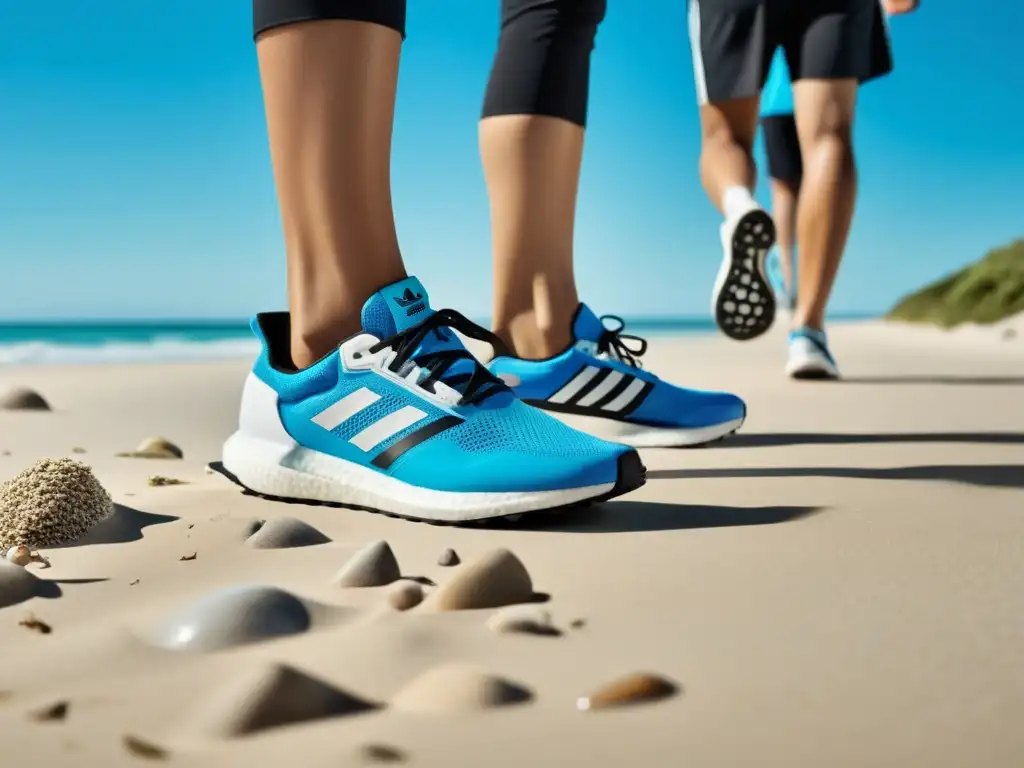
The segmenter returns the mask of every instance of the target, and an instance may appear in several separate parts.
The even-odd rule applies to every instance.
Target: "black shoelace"
[[[461,348],[431,351],[412,358],[414,352],[428,335],[433,332],[442,340],[449,340],[444,328],[451,328],[470,338],[490,344],[500,354],[505,345],[494,334],[475,324],[454,310],[443,309],[436,312],[422,323],[399,333],[370,347],[368,352],[375,354],[390,346],[397,354],[388,367],[400,376],[410,361],[427,372],[428,376],[417,383],[430,392],[435,392],[434,384],[439,381],[454,389],[464,384],[465,388],[461,390],[460,405],[474,405],[500,392],[509,391],[509,387],[479,363],[468,350]],[[442,378],[454,363],[463,359],[473,361],[473,372]]]
[[[644,355],[647,349],[647,341],[641,337],[622,333],[625,323],[622,318],[612,315],[604,315],[599,318],[603,324],[607,321],[617,322],[617,327],[608,328],[607,324],[597,341],[597,348],[599,353],[610,353],[629,366],[636,368],[642,368],[642,364],[639,358]],[[636,342],[636,348],[630,347],[626,342]]]

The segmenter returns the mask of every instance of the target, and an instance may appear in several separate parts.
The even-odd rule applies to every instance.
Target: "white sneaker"
[[[788,358],[785,372],[790,378],[808,380],[834,380],[840,377],[839,369],[828,348],[826,336],[824,332],[809,328],[802,328],[789,333]]]
[[[776,311],[776,301],[767,273],[767,257],[775,241],[775,225],[768,213],[756,205],[737,217],[726,221],[720,229],[724,257],[713,289],[712,302],[712,314],[723,333],[735,340],[753,339],[765,333],[772,326]]]

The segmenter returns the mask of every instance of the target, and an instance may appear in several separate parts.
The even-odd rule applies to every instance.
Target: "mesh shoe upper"
[[[744,418],[746,409],[742,400],[734,394],[688,389],[667,383],[639,366],[639,358],[646,349],[646,342],[621,333],[622,323],[616,328],[609,328],[586,305],[580,304],[573,326],[575,344],[560,355],[542,361],[529,361],[505,356],[496,358],[488,365],[491,371],[511,386],[514,392],[527,402],[555,410],[608,418],[655,427],[691,429],[712,426]]]
[[[592,437],[526,405],[468,355],[458,337],[447,326],[454,313],[434,314],[423,286],[413,277],[378,291],[364,306],[362,317],[364,332],[305,370],[296,372],[273,362],[274,340],[264,333],[258,320],[252,326],[265,346],[254,372],[277,392],[279,416],[287,432],[304,447],[383,472],[414,486],[443,491],[500,493],[561,490],[616,482],[619,457],[630,449]],[[378,365],[364,370],[346,366],[345,348],[357,341],[366,349],[381,348],[376,355],[390,361],[397,371]]]

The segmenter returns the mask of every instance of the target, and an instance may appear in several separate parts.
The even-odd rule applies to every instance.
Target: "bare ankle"
[[[291,355],[293,364],[300,370],[312,365],[334,350],[343,340],[357,331],[359,327],[359,319],[345,318],[336,318],[331,322],[309,325],[294,319],[291,331]]]
[[[572,332],[569,322],[545,325],[539,323],[535,312],[521,314],[495,326],[495,334],[504,341],[517,357],[529,360],[536,360],[549,358],[559,354],[569,347],[572,341]]]

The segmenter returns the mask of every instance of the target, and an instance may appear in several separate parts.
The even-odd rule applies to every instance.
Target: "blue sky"
[[[284,305],[284,258],[265,135],[248,0],[176,0],[169,2],[51,0],[41,3],[0,1],[0,318],[237,317]],[[902,293],[982,255],[988,249],[1024,234],[1021,82],[1024,74],[1017,38],[1024,11],[1018,0],[985,0],[953,11],[954,0],[926,0],[920,13],[892,21],[898,71],[864,89],[856,136],[862,175],[862,199],[832,308],[842,312],[884,310]],[[591,108],[578,223],[577,262],[583,297],[599,311],[633,315],[704,314],[718,261],[717,215],[703,196],[697,177],[698,130],[684,0],[613,1],[595,51]],[[442,3],[412,2],[400,84],[393,170],[397,220],[408,266],[430,287],[435,304],[454,305],[470,316],[486,316],[490,309],[490,267],[487,205],[476,145],[476,123],[497,29],[497,0],[446,0]]]

